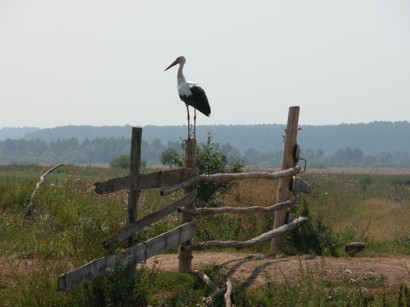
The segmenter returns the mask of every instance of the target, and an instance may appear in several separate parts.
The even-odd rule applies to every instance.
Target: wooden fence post
[[[294,158],[295,147],[297,144],[297,139],[298,123],[300,106],[293,106],[289,108],[289,109],[285,139],[283,157],[282,166],[282,170],[290,168],[295,166],[297,162]],[[284,178],[280,178],[278,184],[277,203],[287,201],[289,198],[291,190],[290,184],[291,180],[291,177]],[[287,222],[286,219],[287,209],[283,209],[275,212],[273,227],[273,229],[277,228],[283,225]],[[284,245],[284,240],[283,235],[272,239],[271,246],[272,252],[279,249]]]
[[[141,159],[141,150],[142,128],[133,127],[132,130],[131,146],[130,163],[130,176],[135,176],[139,175],[140,171]],[[130,189],[128,194],[127,221],[127,226],[137,221],[137,208],[140,191],[135,189]],[[130,279],[129,289],[129,296],[132,297],[136,272],[136,263],[126,268],[125,272],[127,277]],[[127,241],[127,246],[130,247],[134,245],[134,236],[130,236]]]
[[[187,241],[182,243],[179,249],[178,255],[179,263],[179,272],[192,272],[192,250],[185,250],[181,247],[193,244],[191,239]],[[184,166],[186,168],[196,168],[196,140],[194,139],[187,140],[185,145]],[[180,216],[180,223],[183,224],[192,221],[193,218],[189,211],[195,208],[193,203],[185,207],[186,210],[183,211]],[[187,194],[193,191],[195,188],[191,187],[187,187],[189,188],[184,188],[184,194]]]

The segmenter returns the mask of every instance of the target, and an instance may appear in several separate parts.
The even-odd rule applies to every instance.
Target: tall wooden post
[[[140,171],[141,159],[141,150],[142,128],[133,127],[132,130],[131,146],[130,163],[130,176],[135,176],[139,175]],[[128,195],[127,220],[127,226],[137,221],[137,208],[140,191],[135,189],[130,189]],[[136,271],[136,264],[126,267],[126,275],[130,280],[130,284],[129,295],[132,296],[133,294],[134,283]],[[127,239],[127,246],[130,247],[134,245],[134,237],[132,236]]]
[[[285,139],[283,157],[282,166],[282,170],[288,169],[295,166],[297,162],[294,158],[294,154],[297,143],[297,139],[298,123],[300,106],[293,106],[289,108],[289,109]],[[291,177],[280,178],[278,183],[277,202],[278,203],[287,201],[289,198],[291,190],[290,185],[291,181]],[[274,229],[286,224],[287,209],[283,209],[275,212],[273,227]],[[284,242],[283,235],[272,239],[271,246],[272,251],[278,250],[283,246]]]
[[[183,242],[179,248],[178,258],[179,260],[179,272],[192,272],[192,251],[190,250],[187,251],[180,248],[184,245],[191,245],[193,240],[188,240],[190,241]],[[185,147],[185,151],[184,168],[196,168],[196,139],[190,139],[186,141]],[[183,224],[187,222],[192,221],[192,215],[187,211],[195,208],[193,203],[188,206],[186,206],[186,210],[180,214],[180,223]],[[184,194],[187,194],[193,191],[194,187],[184,188]]]

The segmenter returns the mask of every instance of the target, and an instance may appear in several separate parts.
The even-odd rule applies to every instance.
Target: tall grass
[[[405,221],[410,221],[410,187],[396,187],[395,182],[408,180],[409,176],[403,175],[377,175],[373,174],[367,175],[337,174],[311,174],[306,175],[308,182],[314,182],[314,192],[311,197],[307,197],[310,207],[311,215],[315,218],[321,218],[325,224],[332,225],[333,229],[344,236],[345,240],[363,240],[371,242],[384,243],[388,244],[410,236],[410,224]],[[408,249],[403,249],[404,253],[409,254]]]
[[[120,293],[127,283],[122,274],[113,274],[85,286],[77,287],[66,293],[56,292],[56,283],[59,275],[96,258],[113,253],[114,249],[108,251],[102,248],[101,241],[115,233],[125,226],[127,192],[121,192],[100,196],[93,192],[93,182],[126,175],[127,171],[108,168],[66,166],[49,175],[34,199],[32,219],[26,219],[23,213],[39,177],[47,168],[39,165],[0,166],[0,305],[34,306],[85,305],[123,305],[129,303]],[[392,253],[410,254],[410,225],[410,188],[397,188],[393,183],[398,180],[407,180],[406,176],[306,174],[305,179],[314,185],[314,194],[303,198],[308,207],[311,224],[310,233],[319,237],[319,245],[329,239],[340,249],[350,240],[364,240],[369,243],[370,253]],[[383,300],[377,296],[369,297],[351,285],[314,279],[308,267],[300,267],[301,279],[296,283],[281,283],[267,276],[267,285],[256,289],[245,288],[239,283],[235,283],[234,296],[237,306],[259,305],[263,306],[300,305],[304,302],[312,302],[311,306],[317,305],[362,304],[366,299]],[[201,297],[209,295],[209,290],[192,274],[167,273],[141,267],[137,273],[138,285],[135,289],[135,298],[142,305],[196,305]],[[274,215],[239,216],[226,214],[222,216],[198,216],[196,241],[216,240],[247,240],[271,229]],[[261,180],[236,183],[227,194],[218,195],[217,201],[223,205],[236,206],[267,206],[275,203],[277,186],[276,182]],[[160,196],[157,190],[145,190],[141,193],[138,211],[138,219],[153,212],[176,200],[180,195]],[[173,214],[163,220],[145,229],[137,235],[137,240],[146,240],[178,225],[180,216]],[[220,267],[205,268],[217,280],[225,280],[225,272]],[[269,253],[269,244],[263,244],[250,250]],[[397,300],[398,288],[387,294],[387,299]],[[323,255],[331,255],[330,249],[322,249]],[[296,253],[296,249],[287,249],[287,253]],[[123,249],[124,244],[119,244],[115,249]]]

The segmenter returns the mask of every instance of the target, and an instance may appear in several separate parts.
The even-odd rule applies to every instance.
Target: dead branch
[[[205,305],[211,305],[211,304],[225,293],[227,289],[226,287],[221,288],[217,287],[215,283],[211,280],[209,276],[207,276],[204,272],[198,271],[197,270],[195,271],[200,278],[210,289],[214,290],[214,292],[208,297],[204,297],[202,300]]]
[[[289,199],[290,200],[267,207],[256,206],[248,207],[229,207],[207,208],[199,208],[189,211],[193,216],[204,215],[208,215],[228,213],[234,214],[255,213],[263,213],[275,211],[287,208],[297,203],[298,199],[296,198]],[[178,210],[181,212],[187,211],[183,206]]]
[[[223,182],[239,180],[262,179],[275,180],[280,178],[287,177],[297,174],[301,171],[301,166],[296,166],[291,168],[284,170],[272,173],[268,172],[258,172],[236,173],[226,173],[206,175],[200,175],[193,177],[174,185],[161,189],[160,193],[164,196],[184,188],[197,184],[205,182],[210,182],[214,181]]]
[[[199,242],[188,246],[182,248],[186,249],[193,250],[198,250],[215,247],[216,248],[236,248],[238,249],[247,248],[279,236],[296,228],[300,225],[309,219],[306,217],[300,217],[289,223],[267,232],[259,236],[244,242],[240,241],[213,241]]]
[[[226,291],[226,287],[222,287],[224,288],[219,288],[207,298],[207,301],[211,303],[211,304],[216,301],[219,297],[223,296]]]
[[[26,212],[25,216],[28,217],[30,217],[32,213],[33,200],[42,183],[43,183],[48,175],[52,172],[59,167],[64,166],[66,165],[64,164],[57,164],[48,170],[40,177],[40,181],[36,184],[36,187],[33,192],[31,196],[30,202],[26,208]]]
[[[210,277],[205,274],[206,273],[196,270],[195,271],[200,279],[211,289],[213,290],[217,290],[219,289],[216,285],[210,278]]]

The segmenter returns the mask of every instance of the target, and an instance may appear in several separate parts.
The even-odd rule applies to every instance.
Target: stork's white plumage
[[[204,90],[199,86],[193,82],[186,80],[183,74],[183,68],[186,61],[185,56],[180,56],[163,71],[165,71],[179,63],[179,67],[177,75],[177,81],[178,93],[180,98],[186,105],[187,110],[188,126],[188,139],[190,139],[190,121],[189,106],[192,106],[194,109],[194,140],[196,137],[196,110],[198,110],[205,115],[209,116],[211,112],[210,106],[206,95]]]

